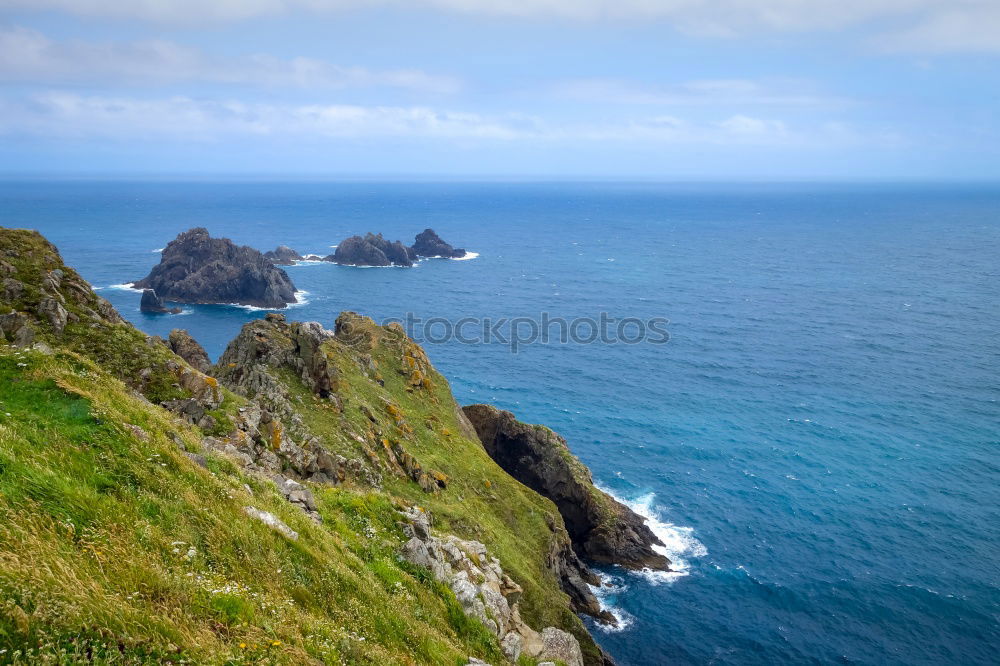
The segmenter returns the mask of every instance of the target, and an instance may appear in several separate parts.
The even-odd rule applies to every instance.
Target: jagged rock
[[[155,314],[180,314],[181,308],[167,308],[163,301],[157,294],[155,290],[151,289],[144,289],[140,301],[140,311],[144,313]]]
[[[181,234],[167,245],[161,254],[161,261],[147,276],[134,284],[135,288],[154,289],[163,299],[186,303],[230,303],[280,309],[296,301],[295,288],[287,274],[275,266],[258,251],[246,246],[238,246],[226,238],[211,238],[206,228],[195,228]]]
[[[24,284],[16,279],[7,277],[2,280],[2,300],[9,302],[14,302],[21,298],[24,292]]]
[[[463,408],[489,455],[509,474],[537,492],[551,499],[559,509],[575,548],[584,558],[600,563],[621,565],[631,569],[648,568],[669,571],[669,560],[653,548],[664,545],[645,524],[644,519],[594,486],[589,470],[571,453],[564,439],[547,428],[522,423],[516,420],[513,414],[488,405],[474,405]]]
[[[455,248],[441,239],[432,229],[428,228],[416,236],[412,249],[413,254],[420,257],[434,257],[461,258],[466,255],[466,250],[459,248]]]
[[[275,250],[269,251],[264,253],[264,257],[269,260],[272,264],[279,265],[294,265],[296,261],[302,260],[304,258],[291,248],[285,245],[280,245]]]
[[[212,365],[207,353],[201,345],[184,329],[173,329],[168,336],[168,345],[173,352],[185,360],[194,368],[204,373],[208,372]]]
[[[367,233],[364,237],[358,236],[353,236],[339,243],[334,253],[325,259],[341,265],[364,266],[412,266],[416,257],[411,250],[398,241],[389,241],[383,238],[381,233],[377,234]]]
[[[31,320],[26,314],[13,312],[4,315],[0,315],[0,334],[14,346],[21,348],[30,346],[34,340],[35,332],[31,324]]]
[[[281,534],[292,540],[296,540],[299,535],[286,524],[273,514],[256,508],[251,506],[244,506],[244,512],[249,516],[259,520]]]
[[[67,312],[61,303],[54,298],[45,298],[40,301],[37,308],[38,314],[47,319],[56,335],[61,335],[67,323]]]
[[[618,624],[617,620],[609,611],[602,609],[600,602],[593,593],[591,586],[600,586],[601,580],[580,559],[574,550],[568,532],[552,518],[548,524],[555,534],[546,562],[549,569],[556,575],[562,588],[570,598],[571,607],[577,612],[589,615],[603,623],[614,626]]]
[[[519,609],[522,588],[504,572],[498,560],[490,555],[482,542],[462,540],[453,535],[438,537],[431,535],[430,518],[427,513],[417,508],[410,508],[402,512],[410,528],[403,531],[412,537],[402,547],[401,556],[413,564],[429,569],[435,579],[449,586],[466,615],[476,618],[497,637],[507,658],[516,663],[522,654],[534,660],[558,660],[570,666],[583,666],[582,652],[576,637],[556,627],[546,627],[540,632],[534,630],[521,619]]]

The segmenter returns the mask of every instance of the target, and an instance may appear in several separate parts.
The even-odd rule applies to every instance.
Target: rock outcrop
[[[280,245],[275,250],[269,251],[264,253],[264,257],[270,261],[273,265],[294,265],[296,261],[300,261],[304,258],[293,249],[285,245]]]
[[[144,313],[155,314],[177,314],[181,312],[181,308],[167,308],[162,300],[153,289],[143,289],[140,305],[140,311]]]
[[[168,344],[172,351],[186,361],[194,368],[203,373],[207,373],[212,365],[208,355],[204,348],[184,329],[173,329],[170,333],[168,339]]]
[[[663,544],[646,525],[642,517],[594,486],[589,470],[571,453],[564,439],[546,427],[518,422],[512,413],[487,405],[464,406],[464,412],[474,427],[487,452],[503,469],[530,488],[552,500],[559,509],[576,550],[584,558],[601,564],[616,564],[632,569],[669,570],[669,560],[654,548]]]
[[[416,256],[423,257],[463,258],[466,254],[466,250],[459,248],[455,248],[441,239],[432,229],[428,228],[415,237],[415,241],[411,249]]]
[[[539,632],[527,625],[520,617],[519,602],[522,592],[522,588],[506,574],[495,557],[491,557],[484,545],[478,541],[464,540],[452,535],[437,537],[431,534],[429,515],[417,508],[411,508],[402,513],[407,521],[404,531],[410,538],[402,548],[402,556],[411,563],[429,569],[436,580],[448,585],[466,614],[477,619],[499,639],[502,650],[511,662],[517,663],[522,655],[537,661],[559,661],[569,666],[583,666],[583,657],[579,643],[573,635],[554,627],[546,627]]]
[[[337,247],[333,255],[327,256],[327,260],[341,265],[362,266],[412,266],[416,258],[412,251],[399,241],[389,241],[383,238],[382,233],[376,234],[368,233],[364,236],[353,236],[342,241]]]
[[[257,250],[246,246],[238,246],[226,238],[211,238],[206,228],[195,228],[181,234],[167,245],[161,253],[161,261],[147,276],[133,284],[137,288],[155,290],[158,296],[164,300],[186,303],[248,305],[267,308],[281,308],[296,302],[295,287],[286,273],[275,266]]]

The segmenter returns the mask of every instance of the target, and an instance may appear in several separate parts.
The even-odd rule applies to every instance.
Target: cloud
[[[602,142],[624,144],[766,145],[777,146],[870,145],[874,137],[851,131],[845,125],[836,123],[792,130],[781,120],[737,114],[718,121],[689,120],[669,115],[596,123],[561,122],[522,114],[488,115],[427,107],[249,103],[236,100],[204,100],[183,96],[150,99],[85,95],[54,91],[21,99],[0,99],[0,136],[51,139],[77,139],[127,142],[156,140],[216,142],[234,138],[247,141],[275,136],[283,141],[334,141],[346,139],[432,139],[439,142]]]
[[[933,52],[962,51],[1000,52],[997,0],[705,0],[469,0],[0,0],[0,10],[55,11],[90,17],[138,20],[163,24],[203,25],[207,23],[237,21],[302,12],[321,14],[384,7],[409,10],[440,11],[473,15],[539,20],[660,22],[686,33],[706,36],[729,37],[766,32],[799,32],[834,31],[861,25],[880,31],[894,25],[878,39],[899,49]]]
[[[945,53],[950,52],[989,52],[1000,53],[1000,2],[973,12],[966,11],[960,6],[932,14],[911,27],[882,35],[875,43],[885,48],[894,51]]]
[[[638,105],[701,106],[783,106],[787,107],[814,106],[827,108],[847,106],[855,102],[846,98],[824,95],[812,90],[812,86],[806,82],[796,81],[779,81],[766,83],[742,79],[723,79],[691,81],[671,86],[654,86],[616,79],[582,79],[562,82],[553,87],[552,92],[557,97],[584,102]]]
[[[262,54],[233,58],[218,57],[190,47],[164,40],[98,43],[78,40],[54,41],[37,31],[21,27],[0,29],[0,80],[50,84],[82,83],[155,85],[189,81],[269,87],[293,87],[312,89],[380,86],[436,93],[453,93],[459,90],[460,82],[453,77],[431,75],[421,71],[409,69],[375,71],[360,67],[346,67],[311,58],[282,59]]]

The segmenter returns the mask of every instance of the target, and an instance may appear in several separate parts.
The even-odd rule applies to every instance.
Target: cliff
[[[597,608],[583,581],[591,575],[574,556],[562,517],[553,502],[516,481],[488,456],[441,376],[399,326],[381,327],[353,313],[342,314],[331,331],[315,323],[288,322],[277,314],[248,323],[207,375],[204,353],[188,335],[177,331],[166,341],[143,334],[124,321],[37,233],[0,228],[0,593],[0,650],[21,650],[27,662],[466,664],[474,658],[491,663],[609,663],[572,609]]]
[[[645,524],[644,519],[625,506],[594,486],[589,470],[571,453],[564,439],[544,426],[531,425],[517,421],[513,414],[488,405],[472,405],[464,408],[464,412],[474,426],[485,449],[494,460],[512,476],[554,502],[559,510],[578,553],[585,559],[604,564],[616,564],[633,569],[648,568],[669,571],[669,560],[654,549],[664,545]]]
[[[152,289],[161,300],[177,302],[208,304],[216,303],[248,305],[267,308],[284,308],[287,304],[296,302],[295,288],[287,274],[275,266],[257,250],[246,246],[238,246],[227,238],[211,238],[205,228],[194,228],[180,234],[163,249],[160,262],[146,277],[134,283],[135,288]]]

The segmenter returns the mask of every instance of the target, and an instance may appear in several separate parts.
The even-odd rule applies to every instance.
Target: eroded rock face
[[[264,253],[264,257],[268,259],[272,264],[279,265],[294,265],[295,262],[304,259],[295,250],[285,245],[280,245],[274,250]]]
[[[392,265],[409,267],[413,265],[416,255],[399,241],[389,241],[383,238],[382,233],[376,234],[369,233],[364,236],[353,236],[341,242],[333,254],[326,259],[342,265],[363,266],[388,266]]]
[[[228,303],[270,308],[281,308],[296,301],[294,285],[286,273],[275,266],[258,251],[246,246],[238,246],[226,238],[211,238],[206,228],[195,228],[181,234],[163,249],[160,264],[154,267],[148,276],[135,283],[135,288],[152,289],[164,300],[187,303]]]
[[[248,323],[228,346],[213,371],[220,381],[230,389],[252,400],[251,404],[240,409],[236,420],[237,432],[222,444],[247,457],[246,466],[268,474],[287,473],[319,483],[339,484],[349,477],[377,487],[381,481],[378,472],[355,458],[350,460],[329,452],[305,424],[282,383],[273,375],[275,371],[290,370],[298,375],[306,386],[319,398],[327,401],[337,412],[343,408],[334,389],[338,373],[320,346],[335,335],[315,322],[286,322],[283,314],[271,313],[263,319]]]
[[[415,237],[415,241],[412,247],[412,251],[419,257],[434,257],[461,258],[466,255],[466,250],[459,248],[455,248],[441,239],[432,229],[428,228]]]
[[[518,422],[512,413],[487,405],[471,405],[463,408],[489,455],[509,474],[537,492],[551,499],[559,509],[576,550],[585,559],[604,564],[617,564],[632,569],[669,570],[669,560],[653,548],[664,545],[645,524],[644,519],[594,486],[589,470],[572,455],[564,439],[547,428]]]
[[[402,548],[402,556],[411,563],[430,569],[435,579],[449,586],[467,615],[477,618],[497,637],[506,656],[515,664],[522,655],[538,661],[560,661],[570,666],[583,666],[583,658],[579,643],[573,635],[553,627],[546,627],[540,633],[528,626],[520,617],[519,602],[522,592],[522,588],[504,572],[498,560],[490,555],[482,542],[462,540],[453,535],[436,537],[431,532],[429,515],[419,509],[411,508],[403,512],[407,522],[404,532],[411,538]]]
[[[204,373],[208,372],[212,365],[208,355],[204,349],[186,330],[180,329],[173,329],[170,333],[168,339],[168,344],[172,351],[190,364],[194,368]]]

